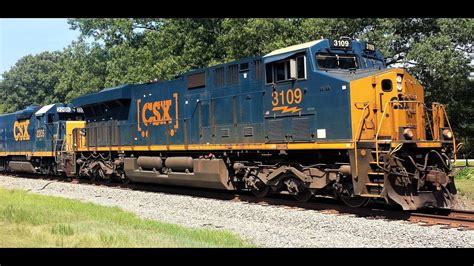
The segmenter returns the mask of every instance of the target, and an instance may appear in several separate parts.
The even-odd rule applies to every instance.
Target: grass
[[[468,199],[470,200],[474,200],[474,168],[463,168],[456,174],[455,179],[455,183],[459,194],[463,195],[464,196]]]
[[[468,159],[468,161],[466,162],[466,159],[458,159],[457,161],[456,159],[455,166],[461,167],[459,166],[466,166],[466,163],[468,164],[468,166],[473,167],[474,167],[474,159]]]
[[[0,188],[0,247],[251,247],[251,244],[241,239],[236,235],[228,231],[207,229],[196,229],[155,221],[141,219],[134,214],[126,212],[116,207],[106,207],[74,200],[33,194],[18,190],[8,190]]]

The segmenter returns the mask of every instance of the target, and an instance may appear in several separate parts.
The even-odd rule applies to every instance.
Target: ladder
[[[66,153],[65,148],[65,144],[64,139],[61,138],[60,129],[60,123],[58,122],[54,122],[55,128],[55,133],[53,136],[53,149],[55,160],[56,165],[58,166],[57,169],[58,172],[64,172],[64,168],[65,168],[63,155]]]

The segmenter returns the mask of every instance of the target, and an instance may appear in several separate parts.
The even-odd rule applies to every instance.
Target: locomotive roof
[[[321,42],[322,40],[315,40],[317,41],[312,41],[304,43],[291,46],[275,50],[263,56],[266,57],[282,54],[292,52],[294,52],[306,49]]]
[[[245,58],[238,60],[202,68],[190,70],[177,76],[174,80],[168,80],[164,82],[175,82],[182,79],[187,76],[204,71],[235,64],[247,62],[251,62],[252,60],[263,59],[264,64],[280,60],[305,50],[320,46],[327,49],[326,46],[329,45],[329,39],[320,39],[275,50],[265,55]],[[76,106],[81,106],[92,105],[104,102],[123,99],[130,99],[132,96],[132,90],[145,86],[147,86],[151,83],[144,83],[142,84],[125,84],[110,88],[106,88],[100,91],[80,96],[72,100],[72,103]],[[348,78],[346,74],[337,75],[339,74],[336,72],[330,74],[334,74],[334,76],[345,79],[353,79],[357,77],[367,75],[368,73],[364,71],[361,72]],[[356,47],[359,49],[363,49],[360,41],[356,40],[351,40],[358,43]]]

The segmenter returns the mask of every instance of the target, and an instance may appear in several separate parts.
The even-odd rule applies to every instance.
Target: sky
[[[54,51],[61,50],[66,47],[79,36],[79,31],[69,29],[70,25],[67,23],[67,19],[0,19],[0,75],[11,68],[20,58],[29,54],[34,55],[46,51]]]

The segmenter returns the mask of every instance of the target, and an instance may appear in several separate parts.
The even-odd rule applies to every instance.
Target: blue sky
[[[61,50],[67,46],[79,36],[79,31],[70,30],[66,19],[0,19],[0,75],[11,68],[17,60],[26,55],[31,54],[37,54],[46,51],[52,51]]]

